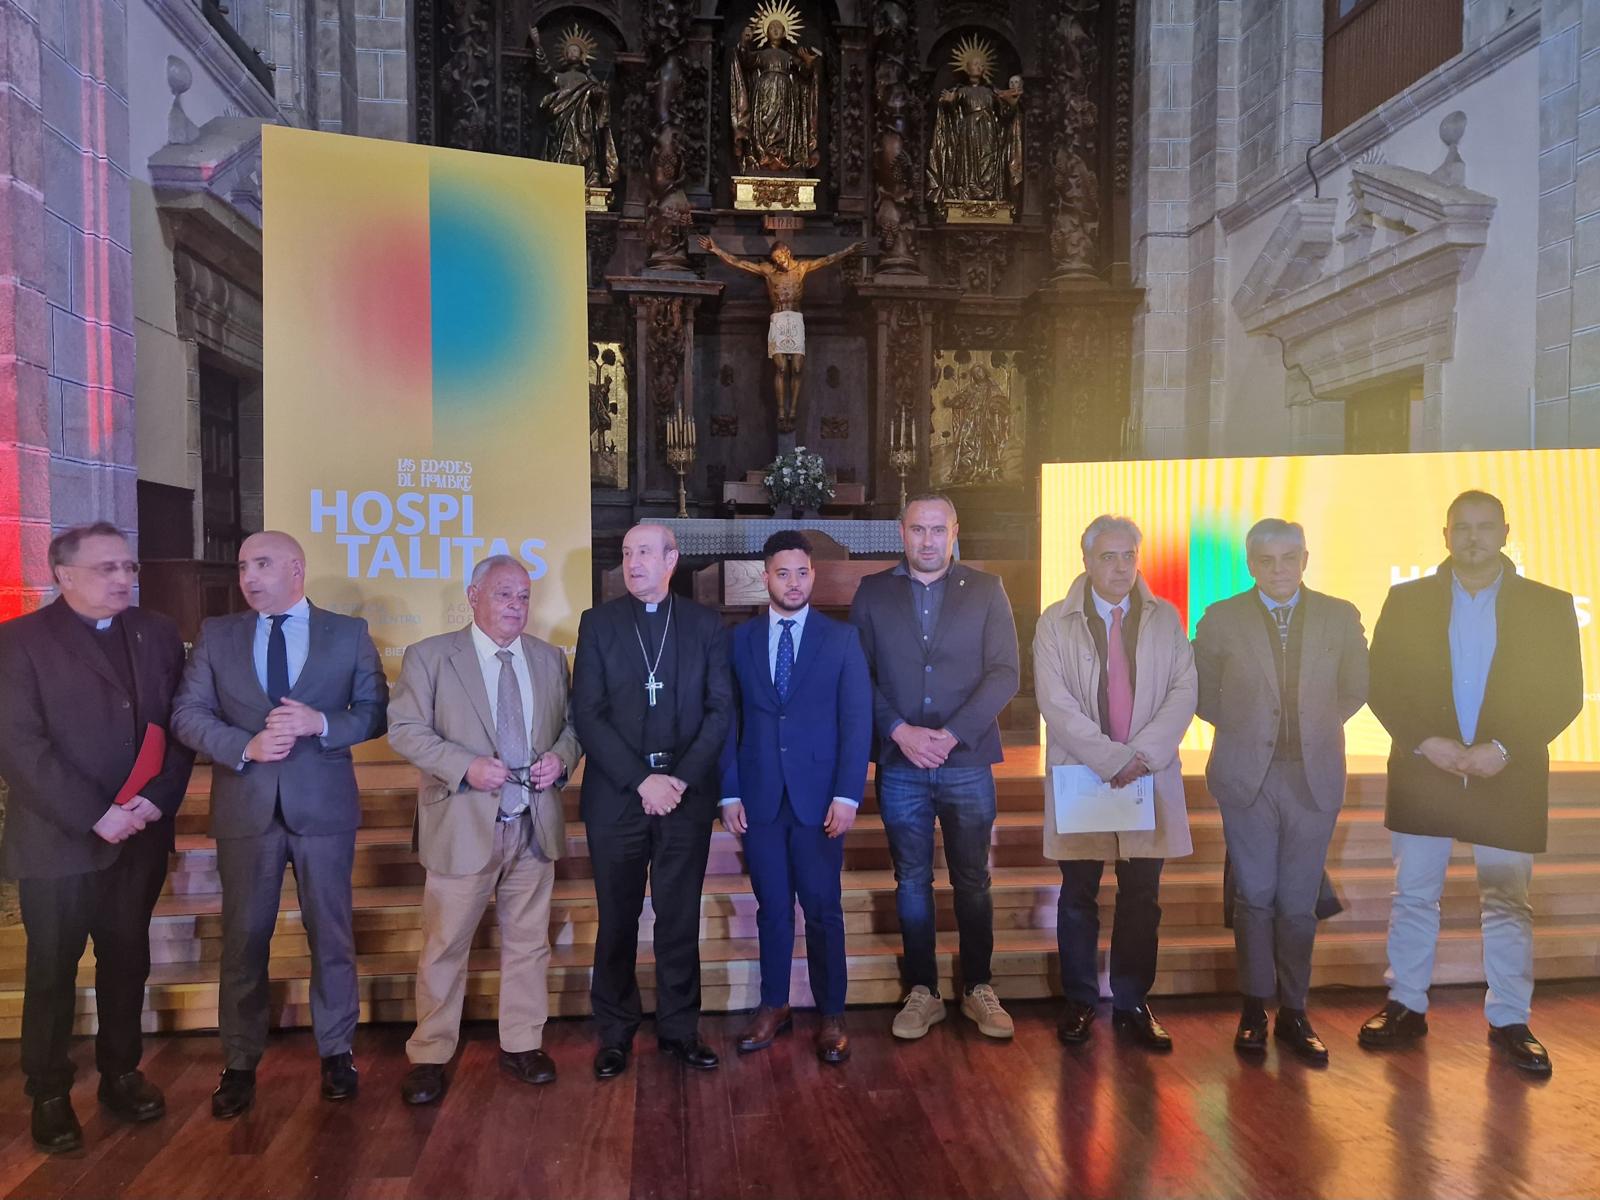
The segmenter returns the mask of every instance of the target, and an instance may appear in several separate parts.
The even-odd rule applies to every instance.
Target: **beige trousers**
[[[547,974],[550,955],[549,920],[555,869],[533,842],[527,813],[518,820],[497,823],[493,853],[482,871],[467,876],[427,872],[422,907],[423,942],[416,979],[417,1026],[405,1049],[411,1063],[446,1063],[453,1057],[458,1041],[472,940],[490,898],[495,899],[500,938],[499,1044],[503,1051],[518,1052],[539,1048],[549,1012]]]

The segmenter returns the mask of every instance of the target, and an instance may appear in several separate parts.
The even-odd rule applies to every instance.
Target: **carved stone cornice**
[[[1496,199],[1463,185],[1464,166],[1456,150],[1466,119],[1457,112],[1446,118],[1440,132],[1449,150],[1445,163],[1431,174],[1400,166],[1372,165],[1354,167],[1350,187],[1351,211],[1337,237],[1333,233],[1333,200],[1303,201],[1287,210],[1232,300],[1246,331],[1279,339],[1286,365],[1302,369],[1315,397],[1402,369],[1424,367],[1453,357],[1455,298],[1464,268],[1487,240]],[[1341,258],[1332,271],[1324,267],[1336,240]]]

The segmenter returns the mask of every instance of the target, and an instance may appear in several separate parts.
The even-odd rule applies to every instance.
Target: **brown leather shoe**
[[[745,1054],[761,1050],[770,1046],[779,1034],[791,1031],[793,1025],[791,1008],[787,1005],[776,1007],[761,1005],[756,1011],[750,1023],[740,1035],[736,1044],[738,1053]]]
[[[851,1052],[843,1015],[824,1016],[816,1036],[816,1050],[818,1058],[824,1063],[833,1064],[843,1064],[849,1060]]]

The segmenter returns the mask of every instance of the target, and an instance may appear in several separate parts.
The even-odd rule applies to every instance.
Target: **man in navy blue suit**
[[[826,1063],[844,1063],[851,1055],[844,1020],[847,978],[841,883],[844,835],[852,828],[864,789],[872,730],[872,683],[856,629],[809,609],[814,580],[809,541],[799,531],[781,531],[768,539],[763,549],[770,610],[733,630],[730,653],[739,699],[738,714],[722,753],[722,819],[728,830],[743,837],[747,867],[757,899],[761,970],[761,1004],[736,1046],[742,1054],[762,1049],[793,1026],[789,997],[796,897],[804,913],[810,983],[822,1019],[816,1039],[817,1056]]]

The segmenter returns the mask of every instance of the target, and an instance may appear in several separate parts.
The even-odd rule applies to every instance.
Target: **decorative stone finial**
[[[1467,127],[1467,116],[1462,110],[1456,110],[1443,117],[1439,127],[1439,135],[1447,150],[1445,160],[1432,174],[1435,179],[1454,186],[1465,186],[1465,164],[1458,147]]]
[[[198,134],[198,128],[185,112],[182,105],[182,95],[192,87],[192,72],[188,62],[174,55],[169,55],[166,64],[168,85],[174,97],[168,118],[168,144],[186,145],[193,142]]]

